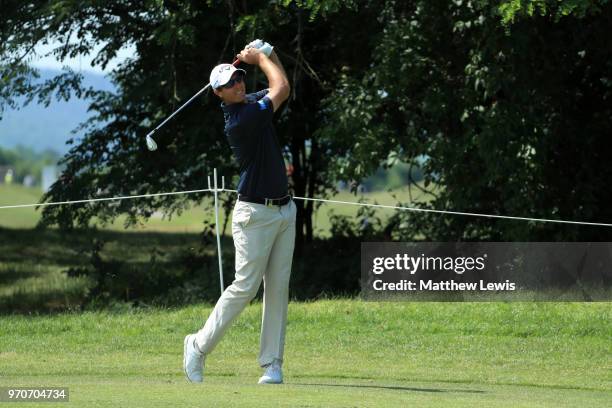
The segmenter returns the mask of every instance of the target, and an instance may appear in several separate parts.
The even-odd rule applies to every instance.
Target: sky
[[[69,147],[65,144],[67,140],[74,137],[71,131],[92,114],[87,111],[89,102],[73,98],[69,101],[58,101],[54,99],[48,107],[34,103],[19,109],[6,109],[3,113],[0,122],[0,147],[11,149],[19,145],[25,146],[37,151],[52,149],[62,154],[66,153]],[[48,57],[30,61],[31,65],[43,70],[61,70],[64,66],[68,66],[77,72],[83,72],[85,84],[100,89],[112,90],[113,86],[106,75],[120,63],[133,56],[135,51],[135,47],[126,47],[119,52],[116,58],[112,60],[104,71],[97,67],[91,67],[91,61],[104,44],[96,48],[95,54],[66,60],[62,64],[53,57]],[[57,43],[49,45],[39,46],[34,50],[37,55],[46,54],[61,44]],[[52,72],[43,72],[40,79],[47,79],[56,74]]]
[[[60,63],[52,56],[47,57],[36,60],[32,60],[32,65],[38,68],[61,70],[63,66],[68,66],[77,72],[86,71],[98,74],[108,74],[122,62],[128,58],[135,55],[135,46],[128,46],[121,49],[118,54],[107,66],[104,71],[98,66],[92,68],[91,62],[99,50],[103,48],[104,44],[100,44],[92,54],[75,58],[68,59]],[[51,43],[53,44],[40,45],[35,48],[36,55],[43,55],[47,53],[61,45],[60,43]]]

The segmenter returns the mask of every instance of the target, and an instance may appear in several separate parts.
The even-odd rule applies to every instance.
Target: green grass
[[[76,307],[81,304],[91,285],[90,281],[85,277],[74,277],[70,278],[57,267],[51,267],[26,263],[24,264],[0,263],[0,310],[31,310],[44,310],[48,311],[59,310],[64,310]]]
[[[248,306],[207,361],[205,385],[186,384],[181,369],[183,335],[199,328],[211,309],[207,304],[168,310],[153,309],[119,312],[93,312],[44,316],[0,316],[0,386],[66,386],[70,388],[71,402],[64,405],[76,407],[117,407],[219,406],[224,407],[279,406],[292,407],[401,407],[608,407],[611,401],[611,309],[609,303],[375,303],[352,300],[326,300],[313,303],[290,303],[285,362],[285,384],[281,386],[255,386],[260,371],[256,362],[261,304]]]
[[[10,205],[31,204],[38,203],[42,194],[40,189],[36,188],[28,188],[17,185],[10,185],[0,184],[0,206]],[[0,210],[0,226],[11,228],[31,228],[35,226],[39,218],[39,213],[32,207],[26,208],[4,209]]]
[[[439,303],[363,302],[356,300],[327,300],[290,304],[285,367],[286,385],[265,387],[255,385],[260,372],[256,362],[261,317],[260,304],[249,306],[208,360],[205,385],[186,384],[181,367],[183,336],[199,328],[212,308],[206,304],[174,309],[130,309],[118,304],[114,310],[37,316],[0,314],[0,386],[68,386],[72,402],[62,405],[75,407],[268,406],[305,407],[353,406],[364,407],[608,407],[612,401],[612,308],[609,303]],[[0,310],[28,310],[29,305],[42,305],[44,310],[64,309],[78,303],[91,284],[84,278],[67,278],[65,269],[86,265],[88,254],[78,251],[93,238],[108,241],[101,256],[146,266],[152,253],[162,249],[159,261],[163,267],[172,268],[171,257],[198,244],[204,218],[213,216],[206,204],[168,222],[155,217],[142,228],[124,232],[121,221],[93,234],[66,235],[56,230],[32,231],[40,214],[32,209],[0,210],[0,252]],[[37,202],[40,192],[17,186],[0,186],[0,205]],[[315,229],[320,236],[329,231],[329,211],[354,217],[358,207],[322,205],[315,217]],[[385,205],[397,202],[389,193],[370,193],[365,198]],[[343,192],[334,199],[357,202],[356,197]],[[409,201],[408,191],[397,191],[400,201]],[[231,259],[231,242],[223,244]],[[413,192],[413,201],[427,199]],[[392,212],[380,209],[381,218]],[[21,403],[23,407],[40,405]]]
[[[92,281],[79,277],[68,277],[67,272],[73,268],[91,267],[90,258],[94,240],[106,242],[99,254],[104,261],[119,262],[124,265],[123,278],[129,278],[130,273],[151,274],[155,265],[163,270],[174,271],[185,265],[180,264],[180,257],[201,250],[200,235],[193,233],[161,232],[127,232],[110,230],[62,232],[55,229],[38,230],[34,229],[0,229],[0,314],[4,311],[62,310],[79,308],[92,286]],[[226,259],[233,256],[231,238],[225,236],[223,246]],[[216,249],[215,245],[206,245],[202,253],[214,259]],[[214,272],[216,277],[216,263],[213,264]],[[153,256],[156,263],[151,262]]]
[[[203,220],[213,220],[214,216],[212,203],[207,203],[188,209],[179,216],[174,216],[170,220],[161,213],[154,214],[147,222],[142,225],[131,227],[130,230],[136,232],[156,231],[177,232],[200,232],[203,228]],[[4,209],[0,210],[0,227],[25,229],[35,227],[40,219],[41,210],[36,210],[33,206],[28,208]],[[42,194],[39,188],[27,188],[17,185],[6,185],[0,184],[0,206],[39,203]],[[125,217],[121,216],[111,224],[104,227],[108,230],[124,230]]]

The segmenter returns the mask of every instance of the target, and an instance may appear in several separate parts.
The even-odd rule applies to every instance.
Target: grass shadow
[[[427,393],[475,393],[480,394],[486,392],[481,390],[447,389],[425,388],[394,386],[377,385],[359,384],[335,384],[327,383],[329,384],[319,383],[291,383],[290,385],[303,386],[334,387],[366,388],[400,391],[422,392]]]
[[[20,280],[27,279],[41,275],[38,272],[32,271],[19,270],[11,268],[8,268],[4,270],[0,269],[0,286],[5,285],[9,285]]]

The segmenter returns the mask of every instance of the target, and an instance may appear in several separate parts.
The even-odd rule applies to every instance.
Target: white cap
[[[231,64],[225,64],[218,65],[211,71],[210,78],[210,83],[212,88],[216,89],[227,83],[235,72],[239,71],[246,75],[246,71],[242,69],[237,69]]]

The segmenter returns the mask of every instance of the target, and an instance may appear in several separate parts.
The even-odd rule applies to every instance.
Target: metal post
[[[217,170],[218,169],[214,168],[213,179],[214,177],[214,198],[215,218],[215,222],[217,242],[218,256],[219,270],[219,274],[221,294],[223,293],[224,289],[223,276],[222,261],[222,257],[221,242],[219,228],[219,220],[218,197],[218,192],[217,177]]]

